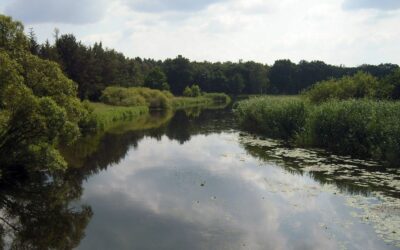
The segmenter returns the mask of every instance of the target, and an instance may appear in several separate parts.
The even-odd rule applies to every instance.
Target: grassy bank
[[[129,121],[133,119],[137,118],[149,112],[149,108],[146,106],[134,106],[132,107],[114,106],[101,103],[90,103],[89,106],[92,110],[93,122],[92,127],[96,130],[106,130],[111,127],[117,122],[122,121]]]
[[[227,95],[223,93],[206,93],[202,95],[197,97],[174,97],[172,100],[172,107],[176,109],[189,108],[193,107],[206,106],[217,106],[226,105],[230,103],[231,102],[231,98]]]
[[[146,88],[135,88],[109,87],[104,90],[101,99],[103,103],[86,103],[91,113],[90,121],[80,125],[84,133],[103,131],[113,127],[118,122],[125,121],[129,121],[149,112],[149,110],[161,110],[169,112],[174,109],[180,109],[194,107],[206,107],[226,105],[230,103],[231,99],[228,95],[221,93],[204,93],[203,95],[196,97],[175,97],[170,92],[157,90]]]
[[[400,159],[400,102],[369,100],[364,99],[339,101],[335,100],[328,101],[321,104],[311,104],[306,100],[299,97],[259,97],[240,102],[235,112],[242,127],[246,129],[258,132],[270,137],[286,139],[296,145],[301,146],[325,148],[336,153],[375,159],[397,167]]]
[[[229,96],[223,93],[204,93],[195,97],[176,97],[168,91],[162,91],[154,89],[139,87],[126,88],[122,87],[108,87],[103,92],[101,98],[102,102],[111,105],[125,107],[142,106],[146,106],[150,109],[159,109],[164,110],[172,108],[176,109],[200,106],[204,106],[225,104],[229,104],[231,100]]]

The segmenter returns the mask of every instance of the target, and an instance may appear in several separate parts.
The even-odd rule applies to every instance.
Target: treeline
[[[288,60],[278,60],[271,66],[251,61],[247,62],[240,61],[236,63],[232,62],[217,63],[205,62],[195,62],[181,56],[163,61],[150,59],[130,58],[112,49],[105,48],[100,41],[91,46],[87,46],[78,41],[74,35],[70,34],[59,35],[57,30],[54,35],[55,41],[53,45],[47,41],[43,44],[38,44],[34,33],[32,30],[29,34],[30,48],[32,53],[42,58],[52,60],[60,64],[66,75],[78,84],[78,93],[80,98],[98,101],[101,95],[102,90],[109,86],[134,87],[142,86],[164,90],[169,90],[176,95],[182,95],[186,87],[197,85],[205,92],[222,92],[235,95],[242,94],[298,94],[303,90],[320,81],[354,74],[359,71],[364,71],[376,77],[381,78],[389,74],[400,66],[394,64],[364,65],[357,67],[349,67],[329,65],[321,61],[302,61],[296,64]]]
[[[329,65],[321,61],[314,61],[310,62],[304,61],[300,61],[297,65],[289,60],[277,60],[270,69],[269,74],[269,78],[270,84],[268,88],[268,94],[297,94],[318,82],[334,78],[340,78],[344,76],[351,76],[360,71],[362,71],[380,79],[392,74],[399,66],[395,64],[365,65],[367,64],[356,67],[349,67]]]

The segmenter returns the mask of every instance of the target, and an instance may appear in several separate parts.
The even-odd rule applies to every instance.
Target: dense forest
[[[28,34],[31,53],[44,59],[48,59],[59,63],[67,76],[78,84],[78,94],[81,99],[88,99],[92,101],[98,101],[101,95],[102,90],[109,86],[135,87],[140,86],[162,89],[170,89],[173,94],[181,96],[186,86],[198,85],[205,92],[222,92],[232,94],[297,94],[317,82],[333,78],[337,78],[347,75],[353,75],[359,71],[367,72],[378,78],[383,78],[392,72],[400,66],[393,64],[367,65],[356,67],[335,66],[327,64],[321,61],[301,61],[297,64],[287,60],[277,60],[272,66],[251,61],[227,62],[222,63],[202,62],[191,61],[180,55],[173,59],[159,60],[136,58],[129,58],[113,49],[105,48],[100,41],[90,46],[85,45],[72,34],[60,34],[57,28],[54,33],[54,45],[47,41],[43,44],[38,44],[34,31],[32,29]]]

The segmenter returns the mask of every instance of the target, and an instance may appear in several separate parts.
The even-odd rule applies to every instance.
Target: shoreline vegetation
[[[0,178],[10,170],[21,169],[27,172],[43,171],[49,173],[53,173],[66,170],[69,166],[60,152],[60,147],[74,144],[78,139],[87,134],[111,128],[120,121],[134,120],[154,109],[166,110],[177,108],[210,105],[216,103],[220,104],[220,100],[230,101],[229,97],[223,93],[214,94],[202,93],[200,87],[192,82],[190,78],[180,83],[186,86],[185,93],[176,91],[177,95],[188,95],[184,98],[176,97],[167,90],[176,86],[168,84],[165,75],[159,70],[154,70],[146,76],[146,81],[129,88],[111,87],[118,85],[125,85],[120,70],[110,70],[111,65],[116,65],[108,63],[103,70],[100,64],[94,65],[99,71],[79,71],[88,65],[82,65],[75,67],[78,71],[71,72],[61,59],[71,58],[76,62],[82,59],[81,51],[67,56],[62,52],[71,51],[74,40],[69,43],[61,39],[56,39],[54,47],[48,44],[42,45],[38,44],[31,33],[29,38],[24,32],[24,27],[22,23],[4,15],[0,15],[0,167]],[[90,99],[88,95],[80,95],[82,88],[92,90],[102,95],[97,99]],[[104,51],[104,57],[112,58],[116,51],[105,51],[100,47],[100,54]],[[48,57],[38,51],[46,51],[53,55],[58,55],[54,58]],[[106,84],[99,84],[97,78],[108,79]],[[152,89],[138,86],[148,86],[161,89]],[[82,76],[91,75],[91,80]],[[62,36],[68,40],[72,36]]]
[[[323,148],[334,153],[372,159],[379,161],[390,167],[399,167],[400,155],[400,102],[392,99],[396,92],[396,86],[388,84],[386,88],[382,88],[382,84],[377,84],[377,80],[370,75],[363,73],[359,73],[353,77],[347,77],[335,80],[326,81],[319,83],[299,96],[269,96],[255,97],[239,102],[234,112],[242,128],[274,138],[287,140],[293,146]]]
[[[172,110],[199,107],[204,107],[204,108],[217,106],[222,107],[226,106],[231,102],[231,98],[227,95],[222,93],[204,93],[194,97],[176,97],[168,91],[163,91],[140,87],[142,88],[107,87],[103,92],[101,99],[104,103],[85,102],[91,117],[90,122],[86,129],[87,133],[107,130],[117,122],[126,121],[133,121],[140,116],[149,114],[150,110]]]

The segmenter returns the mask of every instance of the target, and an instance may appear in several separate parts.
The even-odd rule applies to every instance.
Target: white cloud
[[[334,64],[357,65],[365,63],[377,64],[385,62],[400,63],[400,33],[397,26],[400,21],[400,9],[395,9],[397,1],[366,1],[364,5],[358,7],[359,11],[349,11],[345,6],[351,4],[356,6],[357,0],[306,0],[302,1],[292,0],[207,0],[192,4],[176,0],[167,5],[160,0],[153,0],[145,4],[154,6],[146,10],[137,6],[144,3],[137,0],[110,0],[101,8],[100,15],[86,19],[78,17],[84,14],[77,14],[73,22],[63,15],[56,18],[54,13],[45,13],[47,24],[32,24],[41,40],[51,36],[53,28],[57,26],[64,33],[75,33],[78,39],[88,44],[100,38],[106,46],[122,52],[131,57],[139,56],[148,58],[163,59],[181,54],[193,60],[225,61],[250,60],[272,64],[276,59],[287,58],[297,62],[302,59],[309,60],[322,60]],[[90,9],[92,0],[83,0],[81,13]],[[31,15],[20,10],[18,17],[23,20],[32,19]],[[72,24],[59,24],[61,19]],[[19,0],[9,5],[13,5],[24,0]],[[26,9],[32,6],[26,2]],[[91,20],[94,22],[85,24]]]

